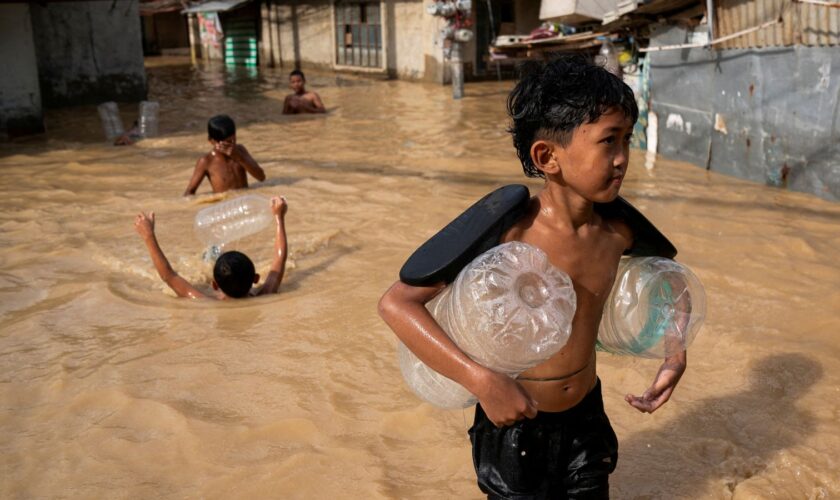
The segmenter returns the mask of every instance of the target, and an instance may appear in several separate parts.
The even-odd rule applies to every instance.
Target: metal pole
[[[457,100],[462,98],[464,94],[464,74],[462,56],[462,43],[453,40],[452,42],[450,58],[451,64],[452,83],[453,91],[453,99]]]
[[[706,0],[707,15],[708,35],[709,45],[710,47],[715,35],[714,30],[714,0]]]

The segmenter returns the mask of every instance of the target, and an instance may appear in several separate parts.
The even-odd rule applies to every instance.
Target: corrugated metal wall
[[[715,37],[718,38],[757,26],[781,17],[782,22],[738,37],[719,44],[718,48],[729,49],[772,47],[797,45],[816,46],[840,45],[840,9],[827,6],[794,2],[790,0],[715,0]]]

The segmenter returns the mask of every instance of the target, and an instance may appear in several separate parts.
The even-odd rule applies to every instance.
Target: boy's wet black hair
[[[235,298],[245,297],[251,289],[255,275],[255,268],[253,262],[243,253],[236,251],[228,251],[219,256],[215,264],[213,274],[215,280],[219,287],[227,296]]]
[[[289,75],[289,79],[291,79],[291,77],[296,75],[300,76],[303,81],[306,81],[306,79],[303,72],[301,70],[298,69],[292,70]]]
[[[507,108],[512,121],[508,131],[513,135],[513,142],[527,177],[544,177],[543,173],[534,165],[529,151],[534,141],[542,139],[552,140],[565,147],[570,143],[574,130],[584,124],[597,121],[601,115],[613,108],[619,108],[635,123],[638,117],[638,109],[632,90],[618,77],[580,55],[564,55],[545,62],[530,61],[520,66],[520,79],[508,97]]]
[[[218,141],[222,141],[230,137],[236,133],[236,129],[234,121],[228,115],[216,115],[208,120],[208,138]]]

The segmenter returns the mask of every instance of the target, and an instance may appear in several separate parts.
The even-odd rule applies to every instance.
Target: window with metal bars
[[[380,9],[380,2],[337,1],[335,5],[336,29],[336,64],[341,65],[378,68],[382,66],[382,35]]]

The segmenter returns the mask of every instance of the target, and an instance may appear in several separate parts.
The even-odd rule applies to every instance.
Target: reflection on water
[[[160,136],[127,148],[106,145],[94,106],[49,111],[47,135],[0,146],[0,245],[0,388],[1,497],[103,497],[122,490],[130,497],[478,498],[465,429],[471,413],[439,411],[419,401],[401,384],[393,336],[376,316],[375,302],[414,247],[495,185],[524,181],[505,129],[504,99],[511,82],[470,84],[465,99],[453,103],[448,87],[321,74],[306,75],[331,110],[326,116],[303,118],[281,116],[287,72],[236,73],[159,63],[150,69],[151,99],[161,101]],[[828,498],[839,495],[840,331],[840,207],[807,195],[770,189],[659,158],[654,169],[644,169],[644,154],[634,154],[623,192],[670,236],[707,288],[709,318],[689,355],[689,368],[671,402],[654,415],[641,415],[622,402],[624,393],[644,391],[658,366],[657,362],[603,355],[598,359],[606,406],[621,441],[621,460],[611,483],[616,498]],[[197,210],[224,197],[204,193],[191,200],[180,197],[196,159],[207,150],[205,120],[215,113],[228,113],[238,122],[238,138],[265,168],[269,179],[252,187],[261,194],[284,194],[289,201],[290,271],[279,295],[223,304],[176,300],[157,277],[131,223],[138,210],[156,210],[159,240],[178,271],[206,287],[211,273],[191,228]],[[270,262],[271,236],[263,233],[238,243],[263,272]],[[132,121],[137,105],[122,104],[124,122]]]

